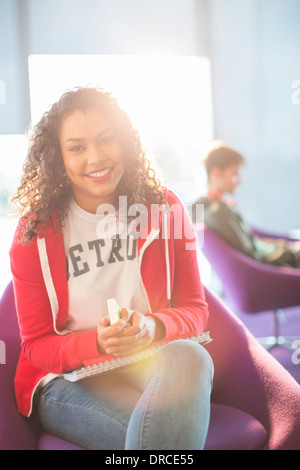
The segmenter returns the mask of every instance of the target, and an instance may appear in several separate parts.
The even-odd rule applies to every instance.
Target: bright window
[[[192,202],[199,194],[203,185],[203,172],[200,153],[204,145],[213,138],[213,112],[211,86],[210,64],[209,59],[191,56],[165,56],[139,55],[125,56],[111,55],[107,56],[87,55],[34,55],[29,58],[31,108],[33,121],[37,122],[49,105],[57,100],[66,89],[89,84],[95,84],[114,93],[123,107],[128,113],[141,136],[149,157],[154,160],[162,171],[163,181],[176,191],[186,203]]]
[[[0,268],[0,296],[11,278],[10,266],[8,253],[12,240],[17,221],[16,219],[11,217],[12,208],[10,200],[17,187],[20,177],[23,163],[26,155],[27,147],[27,140],[24,135],[0,135],[0,146],[1,150],[0,167],[0,223],[1,233],[0,256],[1,261]]]

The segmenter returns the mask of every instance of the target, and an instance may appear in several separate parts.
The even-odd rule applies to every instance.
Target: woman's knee
[[[171,342],[165,347],[163,356],[165,361],[167,361],[170,367],[170,363],[180,372],[186,370],[195,372],[197,370],[207,374],[208,378],[212,380],[214,372],[213,362],[211,356],[203,346],[193,341],[185,340],[177,340],[172,342]]]

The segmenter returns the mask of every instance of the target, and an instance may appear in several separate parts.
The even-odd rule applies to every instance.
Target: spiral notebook
[[[201,334],[192,334],[191,336],[177,337],[170,341],[156,344],[137,353],[123,357],[108,356],[108,359],[102,362],[96,362],[98,358],[94,358],[84,361],[84,367],[80,368],[68,373],[63,374],[63,376],[67,381],[73,382],[102,373],[131,364],[150,357],[162,349],[171,342],[177,339],[181,339],[193,341],[205,346],[212,340],[208,331]]]

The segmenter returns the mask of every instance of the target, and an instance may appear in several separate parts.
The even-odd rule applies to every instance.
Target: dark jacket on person
[[[235,249],[261,262],[281,266],[296,267],[297,263],[296,256],[284,240],[266,240],[255,235],[250,227],[233,207],[221,200],[211,198],[207,196],[201,196],[192,207],[192,214],[193,222],[195,222],[195,216],[196,212],[195,208],[196,204],[204,204],[204,223],[213,230],[225,241]]]

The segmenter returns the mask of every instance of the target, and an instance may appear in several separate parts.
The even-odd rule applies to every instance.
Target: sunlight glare
[[[106,55],[102,56],[92,55],[31,55],[29,61],[31,106],[33,123],[37,122],[50,105],[58,99],[65,90],[80,86],[95,85],[112,92],[122,106],[128,113],[135,127],[139,130],[143,144],[151,160],[156,161],[162,172],[164,182],[176,190],[183,199],[189,202],[199,194],[203,178],[203,171],[199,163],[201,159],[201,150],[213,137],[213,123],[210,63],[208,59],[192,56],[170,56],[136,55],[128,56]]]

